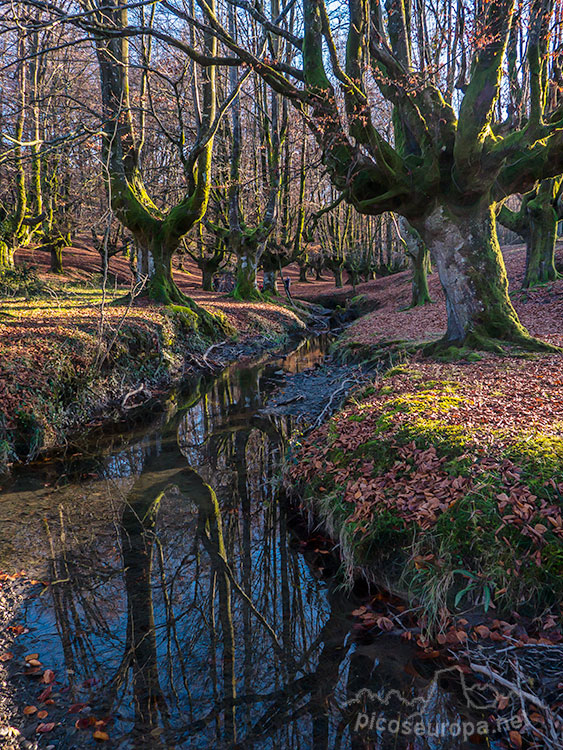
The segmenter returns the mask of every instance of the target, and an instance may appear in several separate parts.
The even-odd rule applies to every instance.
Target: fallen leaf
[[[387,617],[383,616],[377,618],[377,625],[382,629],[388,631],[392,629],[393,627],[393,623],[391,619]]]
[[[43,719],[47,717],[48,715],[48,711],[44,710],[37,712],[37,716],[39,719]]]
[[[6,652],[1,655],[0,656],[0,661],[5,662],[10,660],[13,659],[14,654],[10,652]]]
[[[488,627],[484,625],[479,625],[474,628],[474,629],[477,634],[482,638],[488,638],[490,635],[490,631]]]
[[[27,662],[31,662],[29,661],[37,659],[39,658],[39,654],[38,653],[35,653],[25,656],[25,661]]]
[[[41,682],[45,684],[49,684],[53,682],[55,678],[55,675],[53,671],[49,669],[47,669],[44,673]]]
[[[55,725],[54,721],[49,723],[40,723],[37,727],[36,732],[39,733],[46,733],[50,732],[54,729]]]
[[[76,720],[75,725],[76,729],[86,729],[90,727],[95,725],[97,719],[93,716],[88,716]]]
[[[108,741],[109,739],[109,735],[105,732],[99,730],[93,733],[93,738],[97,741]]]
[[[518,750],[522,749],[522,739],[521,734],[517,731],[513,730],[509,732],[509,736],[512,747],[516,748]]]
[[[28,705],[30,706],[26,706],[23,710],[24,715],[31,715],[37,712],[37,707],[33,705]]]
[[[88,704],[86,703],[77,703],[72,705],[69,707],[68,712],[72,714],[81,712]]]
[[[47,687],[49,688],[44,689],[41,693],[38,698],[39,702],[46,702],[47,700],[50,696],[52,692],[52,686]]]

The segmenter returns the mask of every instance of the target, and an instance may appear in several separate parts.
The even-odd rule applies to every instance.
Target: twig
[[[151,395],[150,390],[146,389],[144,382],[139,387],[127,393],[123,398],[121,402],[121,409],[129,408],[133,407],[126,407],[126,404],[129,399],[141,393],[145,393],[148,399]]]
[[[489,668],[487,667],[469,662],[469,666],[473,671],[484,675],[488,677],[512,691],[521,698],[525,698],[534,705],[540,708],[547,713],[551,713],[550,708],[540,699],[532,694],[519,688],[518,685],[499,675]]]
[[[226,340],[218,343],[213,344],[207,349],[202,358],[205,365],[211,369],[213,369],[217,367],[221,367],[222,365],[218,363],[210,363],[207,358],[210,352],[215,348],[221,346],[226,343]]]

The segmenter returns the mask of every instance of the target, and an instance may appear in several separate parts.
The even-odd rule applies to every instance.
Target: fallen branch
[[[204,363],[208,368],[212,369],[224,366],[220,363],[214,362],[209,362],[208,357],[209,353],[215,348],[221,346],[226,343],[226,340],[221,342],[213,344],[207,349],[202,358]]]
[[[508,680],[487,667],[469,662],[469,666],[474,672],[485,675],[494,681],[512,691],[522,699],[524,698],[531,703],[549,714],[551,711],[549,707],[540,699],[536,696],[522,689],[515,683]]]
[[[134,406],[126,407],[127,401],[139,394],[144,393],[147,399],[151,397],[151,392],[146,388],[143,382],[139,387],[127,393],[123,398],[121,402],[121,408],[123,409],[134,408]]]
[[[278,404],[275,404],[276,407],[285,406],[293,403],[298,402],[305,400],[305,396],[301,394],[277,403]]]
[[[360,378],[353,378],[345,380],[337,390],[333,392],[327,404],[311,427],[313,429],[319,427],[330,412],[336,399],[344,396],[353,385],[359,385],[367,379],[360,376]]]

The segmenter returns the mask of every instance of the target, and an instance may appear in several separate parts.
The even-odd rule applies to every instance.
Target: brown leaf
[[[25,656],[25,661],[27,662],[31,662],[29,661],[37,659],[39,658],[39,654],[38,653],[35,653]]]
[[[509,702],[509,698],[508,697],[503,695],[499,695],[497,698],[497,707],[500,711],[504,709],[508,706]]]
[[[488,638],[490,635],[490,631],[488,627],[484,625],[479,625],[474,628],[474,631],[482,638]]]
[[[108,741],[109,739],[109,735],[105,732],[98,730],[97,731],[93,733],[93,738],[97,741]]]
[[[50,732],[54,729],[55,725],[54,721],[49,723],[40,723],[37,727],[36,732],[39,733],[46,733]]]
[[[516,748],[518,750],[522,749],[522,738],[520,733],[515,730],[509,731],[509,736],[512,747]]]
[[[77,703],[72,705],[71,705],[69,709],[68,708],[68,713],[78,713],[82,711],[88,704],[86,703]]]
[[[39,719],[43,719],[47,717],[48,715],[48,711],[44,710],[37,712],[37,716]]]
[[[76,720],[75,725],[76,729],[86,729],[96,724],[96,718],[93,716],[88,716]]]
[[[353,610],[350,615],[357,617],[363,615],[366,611],[366,606],[362,606],[357,609]]]
[[[52,692],[52,686],[47,687],[49,688],[44,689],[38,698],[39,702],[46,702],[46,701],[50,696]]]
[[[383,616],[379,617],[378,617],[376,621],[378,626],[379,627],[384,630],[388,631],[392,629],[393,627],[393,623],[391,619],[387,617]]]
[[[14,656],[12,652],[6,652],[1,655],[0,656],[0,661],[5,662],[10,660],[13,659],[13,655]]]
[[[37,712],[37,707],[33,705],[28,705],[30,706],[26,706],[23,710],[24,715],[31,715]]]
[[[53,671],[49,669],[47,669],[44,673],[41,682],[45,684],[49,684],[53,682],[55,678],[55,675]]]

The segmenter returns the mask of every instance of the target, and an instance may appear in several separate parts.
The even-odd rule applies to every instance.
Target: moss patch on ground
[[[516,608],[529,615],[558,607],[563,595],[563,366],[563,356],[549,355],[530,360],[487,357],[480,363],[448,364],[418,360],[393,368],[358,393],[324,425],[293,446],[287,469],[288,482],[322,518],[330,534],[340,542],[348,577],[359,572],[402,593],[421,606],[429,623],[436,624],[446,612],[462,611],[477,606],[503,614]]]

